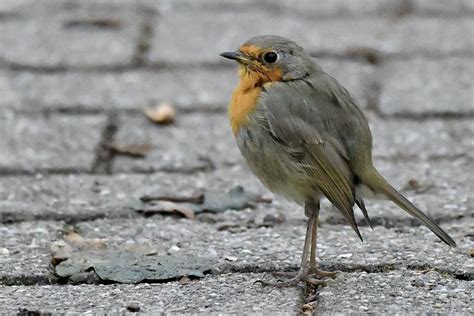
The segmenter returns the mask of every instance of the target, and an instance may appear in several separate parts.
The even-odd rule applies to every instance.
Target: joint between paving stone
[[[453,119],[451,120],[470,119],[474,119],[474,111],[460,111],[462,112],[456,111],[457,112],[451,111],[443,111],[441,112],[423,112],[419,113],[413,112],[399,112],[392,114],[385,114],[379,113],[383,119],[391,119],[398,120],[400,119],[418,121],[426,121],[434,119],[442,119],[446,120]]]
[[[396,162],[419,161],[431,161],[435,162],[440,161],[448,161],[460,159],[465,159],[466,162],[469,163],[474,161],[474,157],[464,153],[459,154],[447,155],[428,155],[422,159],[418,156],[414,155],[403,155],[399,154],[395,156],[388,157],[382,156],[375,156],[375,160],[380,161]]]
[[[379,117],[382,117],[382,113],[379,106],[380,97],[382,89],[380,83],[376,82],[374,78],[372,78],[372,82],[369,85],[366,94],[367,94],[366,99],[367,100],[366,109],[374,114]]]
[[[61,175],[82,174],[90,174],[90,170],[79,168],[42,168],[26,170],[24,169],[10,168],[0,167],[0,177],[17,176],[33,176],[39,174],[44,176],[55,175]]]
[[[414,218],[407,217],[402,219],[403,218],[394,218],[389,216],[383,217],[371,216],[370,220],[373,227],[382,227],[390,229],[390,228],[405,227],[420,227],[424,226],[420,221]],[[437,224],[441,224],[453,222],[466,218],[474,218],[474,216],[455,215],[451,216],[450,215],[434,218],[434,220]],[[322,222],[322,224],[331,225],[341,225],[346,226],[348,225],[345,219],[341,218],[331,217],[326,220]],[[360,227],[369,227],[368,223],[363,219],[358,219],[356,224]]]
[[[36,74],[60,74],[69,72],[86,73],[121,73],[138,70],[159,71],[164,69],[169,70],[190,70],[200,68],[205,68],[211,70],[234,69],[233,65],[217,59],[217,56],[215,62],[201,62],[197,64],[189,62],[172,62],[148,61],[147,56],[150,48],[144,39],[138,39],[136,51],[130,63],[126,64],[120,64],[85,66],[65,65],[37,66],[14,63],[0,59],[0,69],[5,69],[14,72],[28,72]],[[473,51],[462,51],[443,53],[431,53],[422,51],[407,53],[385,53],[378,50],[377,48],[360,46],[348,49],[347,51],[338,53],[333,51],[309,51],[310,56],[314,58],[332,58],[338,60],[345,60],[359,62],[372,65],[381,65],[387,60],[404,60],[418,58],[423,58],[431,60],[438,60],[447,58],[460,57],[470,58],[474,57]],[[144,26],[146,34],[153,31],[147,29],[148,27]],[[150,33],[142,38],[152,37],[152,33]]]
[[[109,113],[107,121],[103,131],[102,132],[101,139],[97,148],[95,157],[91,167],[91,173],[108,174],[112,174],[112,164],[115,157],[115,152],[111,150],[110,145],[114,142],[116,133],[117,133],[119,126],[119,121],[118,113],[114,111]]]
[[[19,285],[24,286],[28,286],[49,285],[53,283],[51,281],[46,274],[43,275],[23,275],[19,276],[11,275],[1,275],[0,278],[0,285],[9,286],[17,286]]]
[[[135,50],[134,55],[132,58],[132,65],[137,66],[142,66],[146,64],[148,59],[148,54],[150,50],[152,43],[154,31],[154,21],[157,16],[157,12],[150,8],[143,8],[142,17],[142,21],[140,25],[140,29],[138,38],[135,46]]]

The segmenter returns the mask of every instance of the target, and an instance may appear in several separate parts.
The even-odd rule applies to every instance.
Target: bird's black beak
[[[228,59],[235,60],[240,63],[243,64],[249,64],[251,60],[246,56],[240,52],[224,52],[219,55],[221,56]]]

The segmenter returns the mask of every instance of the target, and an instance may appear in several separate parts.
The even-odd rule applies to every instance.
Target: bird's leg
[[[292,278],[286,281],[268,282],[269,281],[260,280],[256,281],[265,286],[288,287],[295,286],[301,281],[305,280],[308,274],[307,270],[308,258],[310,250],[311,236],[312,228],[315,223],[314,218],[310,217],[308,221],[307,228],[304,245],[300,268],[297,274],[295,275],[291,273],[279,273],[279,275],[284,276],[292,276]]]
[[[319,218],[320,205],[319,201],[310,205],[309,212],[310,212],[310,216],[315,218],[311,233],[311,243],[310,264],[310,268],[309,266],[308,274],[312,275],[316,275],[322,277],[327,277],[334,278],[338,272],[333,272],[321,270],[317,268],[316,256],[317,250],[317,234]]]
[[[301,280],[314,285],[326,285],[325,281],[315,279],[310,277],[311,274],[316,274],[321,275],[318,273],[314,273],[308,270],[308,257],[311,251],[312,263],[314,260],[314,271],[319,272],[320,270],[316,269],[316,263],[315,259],[316,249],[316,238],[319,210],[319,202],[316,206],[314,203],[305,203],[305,215],[309,216],[308,222],[300,268],[297,274],[291,273],[275,273],[272,275],[291,277],[288,281],[271,282],[260,280],[256,281],[265,286],[288,287],[297,285]],[[325,270],[320,272],[326,272]],[[314,259],[313,256],[313,251],[314,253]]]

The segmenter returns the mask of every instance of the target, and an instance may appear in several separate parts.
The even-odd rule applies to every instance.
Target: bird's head
[[[251,73],[256,74],[262,77],[263,81],[268,82],[287,81],[300,79],[309,76],[316,70],[316,66],[309,55],[304,50],[304,49],[292,41],[279,36],[264,35],[251,38],[241,45],[237,51],[229,52],[224,52],[220,56],[237,61],[241,66],[241,76]]]

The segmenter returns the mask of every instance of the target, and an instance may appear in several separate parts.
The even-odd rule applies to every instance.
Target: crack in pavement
[[[41,214],[19,214],[18,210],[9,211],[5,210],[0,211],[0,224],[13,224],[22,222],[41,221],[63,221],[67,223],[71,223],[90,222],[99,219],[126,219],[140,217],[149,217],[132,211],[134,209],[125,203],[122,205],[104,205],[101,213],[87,213],[88,210],[97,209],[97,206],[91,206],[91,208],[83,208],[82,211],[76,214],[70,214],[58,213],[48,209],[43,210]],[[412,218],[370,217],[373,227],[397,228],[408,227],[419,227],[424,225]],[[445,216],[434,219],[436,223],[440,224],[452,222],[466,218],[474,218],[474,216],[457,215],[451,216]],[[322,225],[339,226],[348,226],[346,219],[331,217],[321,222]],[[247,230],[258,229],[263,225],[249,225],[245,222],[237,223],[228,228],[237,227],[245,227]],[[273,226],[284,225],[288,225],[292,226],[306,223],[305,220],[293,220],[282,224],[278,224]],[[358,226],[364,227],[369,225],[362,219],[358,219]],[[201,219],[198,215],[197,220],[205,223],[209,223],[208,218]]]
[[[372,264],[366,265],[360,264],[320,263],[321,268],[331,271],[338,271],[344,273],[355,273],[359,272],[374,273],[384,273],[392,271],[402,271],[406,270],[424,273],[431,271],[437,272],[445,276],[459,280],[469,282],[474,280],[474,273],[464,272],[460,272],[437,267],[427,264],[407,264],[401,263],[379,264]],[[33,286],[71,284],[75,285],[88,284],[84,282],[70,283],[59,280],[52,277],[48,274],[40,275],[23,275],[17,276],[8,274],[0,276],[0,285],[9,286],[23,285],[24,286]],[[298,271],[299,266],[290,266],[282,268],[264,268],[250,264],[248,265],[236,266],[229,264],[225,264],[217,268],[207,275],[216,276],[229,273],[242,274],[263,274],[270,274],[274,272],[294,272]],[[152,281],[144,281],[138,283],[164,283],[179,282],[181,277],[166,280]],[[116,284],[118,283],[97,279],[93,279],[98,282],[92,284]],[[319,287],[311,286],[306,286],[307,289],[316,289]]]

